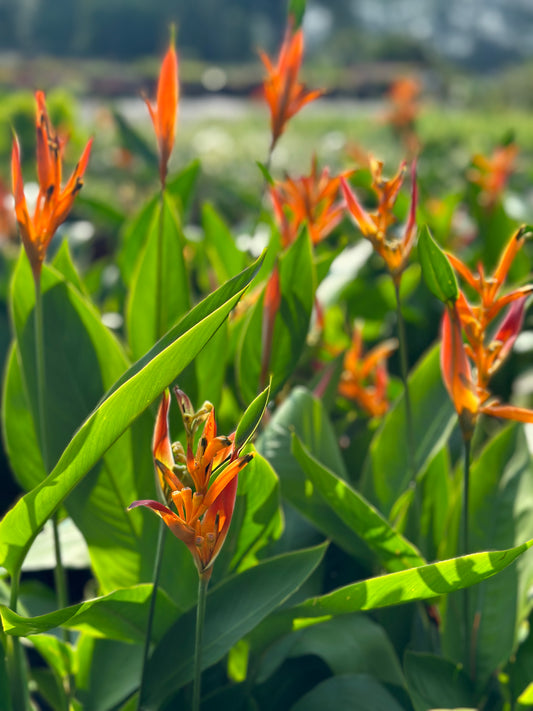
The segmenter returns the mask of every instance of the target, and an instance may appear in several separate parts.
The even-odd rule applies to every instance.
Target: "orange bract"
[[[325,168],[318,174],[316,157],[314,156],[310,175],[297,178],[286,177],[285,181],[276,181],[275,185],[270,188],[270,195],[272,200],[277,221],[280,227],[283,248],[291,244],[296,238],[302,225],[306,222],[313,245],[319,243],[336,227],[343,217],[344,205],[336,201],[339,190],[341,177],[348,177],[351,171],[338,176],[330,176],[329,168]]]
[[[292,22],[287,29],[278,59],[277,65],[273,64],[270,59],[264,52],[260,52],[260,57],[267,71],[267,75],[263,84],[264,95],[270,109],[271,117],[271,131],[272,135],[270,148],[271,152],[285,128],[286,123],[304,106],[322,95],[322,90],[309,91],[297,80],[302,61],[304,48],[304,36],[301,28],[293,33]]]
[[[415,170],[415,163],[412,169],[412,188],[410,212],[403,237],[397,238],[389,235],[389,229],[395,221],[393,209],[405,175],[405,163],[402,163],[396,176],[389,180],[384,180],[382,176],[383,163],[371,158],[370,167],[372,178],[372,187],[378,197],[378,204],[376,212],[368,213],[361,205],[344,177],[339,178],[348,210],[364,237],[370,240],[375,250],[385,261],[388,269],[394,279],[398,283],[405,268],[416,237],[416,210],[417,194]]]
[[[153,124],[157,139],[160,158],[160,174],[161,186],[165,185],[169,160],[175,140],[175,130],[179,97],[178,74],[178,59],[172,42],[163,60],[159,77],[156,104],[154,108],[149,100],[145,99]]]
[[[514,169],[514,165],[518,151],[518,146],[514,143],[510,143],[505,146],[498,146],[490,157],[486,157],[481,154],[475,155],[472,160],[472,168],[469,172],[469,179],[481,187],[483,200],[487,205],[491,206],[498,200],[506,186],[508,180]]]
[[[509,352],[521,328],[525,297],[533,291],[533,285],[525,285],[502,295],[500,293],[514,258],[523,245],[527,228],[521,227],[511,237],[492,276],[487,276],[481,263],[478,267],[478,273],[474,274],[465,264],[452,254],[447,255],[453,267],[468,285],[472,289],[478,294],[480,303],[476,305],[470,304],[462,292],[457,302],[457,312],[462,324],[468,343],[466,351],[476,366],[478,388],[487,388],[489,379],[501,364]],[[495,334],[490,337],[489,332],[492,323],[509,303],[511,305],[506,316]]]
[[[165,392],[157,416],[153,439],[153,454],[156,473],[161,489],[168,504],[174,503],[175,512],[160,502],[149,500],[136,501],[129,507],[145,506],[157,513],[174,534],[187,545],[193,556],[200,575],[209,578],[214,561],[224,542],[232,517],[237,489],[237,475],[251,460],[253,455],[239,456],[230,438],[217,436],[214,409],[206,402],[199,411],[194,412],[189,399],[182,391],[176,390],[176,395],[182,414],[187,435],[187,451],[178,443],[171,445],[169,436],[168,421],[170,394]],[[193,441],[195,432],[201,423],[205,425],[197,447],[196,454],[193,453]],[[221,471],[211,480],[218,467]]]
[[[44,93],[39,91],[35,94],[37,105],[36,125],[37,143],[37,168],[39,184],[39,191],[33,217],[30,216],[26,201],[22,175],[19,143],[15,136],[13,143],[11,167],[12,171],[12,181],[16,215],[22,241],[30,262],[35,280],[39,280],[42,266],[48,246],[57,229],[66,219],[72,207],[76,195],[83,185],[83,176],[87,166],[92,143],[92,138],[87,144],[80,159],[63,190],[61,190],[62,156],[65,141],[58,138],[50,122],[46,108]]]
[[[344,359],[344,367],[339,384],[339,393],[345,397],[354,401],[371,417],[384,415],[387,411],[389,406],[387,395],[388,375],[386,365],[386,360],[394,351],[397,347],[397,341],[393,338],[378,345],[365,354],[363,349],[362,334],[360,327],[354,326],[351,346],[346,353]]]

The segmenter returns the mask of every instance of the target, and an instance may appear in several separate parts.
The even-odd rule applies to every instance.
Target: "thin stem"
[[[7,639],[8,645],[8,653],[7,657],[9,674],[11,681],[11,700],[14,711],[27,711],[30,707],[29,693],[26,675],[24,656],[20,638],[17,636],[8,635]],[[15,613],[17,610],[20,572],[18,572],[11,578],[10,607]]]
[[[141,707],[141,701],[143,694],[145,679],[145,672],[150,646],[157,594],[163,556],[166,530],[166,526],[162,521],[159,526],[153,577],[153,587],[151,595],[148,617],[146,633],[144,644],[140,686],[139,691],[137,709],[140,711]]]
[[[156,291],[155,297],[156,301],[155,307],[156,311],[155,316],[155,343],[165,334],[165,321],[163,313],[163,304],[162,300],[163,296],[162,289],[163,257],[164,231],[164,205],[165,189],[162,185],[160,196],[160,209],[158,221],[158,240],[157,251],[156,274],[156,281],[155,285]]]
[[[409,465],[411,472],[412,481],[415,482],[416,472],[415,447],[415,441],[411,402],[408,380],[408,367],[407,342],[405,328],[405,322],[402,313],[400,295],[400,285],[399,280],[393,277],[396,300],[398,334],[400,354],[401,374],[404,390],[404,395],[406,418],[408,451]]]
[[[57,516],[52,517],[54,548],[56,563],[54,570],[54,578],[58,608],[61,609],[68,606],[68,591],[67,586],[66,573],[62,562],[61,547],[59,535],[59,522]],[[65,642],[70,643],[70,633],[68,629],[62,627],[62,637]]]
[[[470,467],[470,447],[471,439],[464,437],[464,472],[462,498],[461,527],[461,553],[466,556],[469,552],[469,489]],[[471,650],[469,630],[469,592],[468,588],[463,588],[463,621],[464,635],[465,663],[471,658]]]
[[[193,696],[192,711],[200,711],[201,684],[202,664],[202,643],[205,615],[207,592],[210,574],[199,574],[199,579],[197,609],[195,646],[194,669],[194,677]]]
[[[35,340],[35,350],[37,381],[38,417],[38,426],[41,450],[46,473],[50,472],[50,465],[46,429],[45,405],[46,397],[45,360],[44,341],[43,318],[43,310],[42,295],[40,285],[40,279],[35,279],[35,311],[34,318]]]

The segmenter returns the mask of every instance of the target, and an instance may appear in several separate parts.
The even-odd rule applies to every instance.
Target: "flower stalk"
[[[211,575],[212,569],[210,569],[199,575],[197,610],[195,638],[194,673],[192,711],[200,711],[201,689],[202,659],[202,646],[205,617],[206,604],[208,583]]]
[[[408,450],[408,458],[412,481],[415,482],[416,472],[415,439],[411,400],[408,379],[408,367],[407,342],[404,319],[401,306],[400,287],[400,283],[398,279],[393,279],[396,299],[397,322],[400,358],[401,376],[404,388],[404,395],[406,422],[406,427]]]

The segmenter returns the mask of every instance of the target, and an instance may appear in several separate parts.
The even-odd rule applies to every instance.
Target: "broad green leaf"
[[[435,241],[426,225],[422,229],[418,241],[418,253],[424,279],[428,288],[437,298],[445,303],[455,302],[459,295],[459,291],[457,282],[454,271],[447,257]]]
[[[391,572],[423,565],[425,562],[418,550],[410,542],[397,532],[379,512],[346,482],[338,477],[312,457],[295,434],[292,443],[292,451],[310,482],[329,505],[334,513],[361,538],[364,542],[376,555],[384,567]],[[335,540],[333,531],[331,537]]]
[[[38,531],[73,489],[93,467],[107,450],[131,424],[177,376],[195,356],[224,321],[243,293],[238,291],[233,297],[229,288],[229,295],[227,290],[214,294],[209,302],[214,310],[206,316],[204,312],[205,304],[193,309],[168,336],[176,338],[169,343],[165,339],[157,345],[152,359],[138,364],[123,376],[100,405],[88,418],[76,433],[55,468],[43,483],[26,495],[11,509],[0,523],[0,563],[12,574],[19,570],[25,555]],[[222,294],[228,298],[224,303],[218,303]],[[237,279],[231,286],[235,287],[241,281]],[[194,319],[204,316],[196,324]],[[184,332],[179,330],[184,327],[189,328]],[[253,270],[247,273],[253,276]]]
[[[74,672],[74,657],[72,647],[68,644],[57,637],[45,634],[37,634],[32,636],[31,642],[36,650],[43,658],[51,669],[61,678],[66,677]]]
[[[154,211],[153,217],[145,244],[140,252],[131,282],[126,317],[128,336],[131,349],[135,360],[145,354],[159,339],[189,309],[189,295],[188,278],[183,253],[185,242],[179,226],[178,218],[168,197],[166,196]]]
[[[235,643],[247,634],[269,614],[294,593],[312,573],[320,562],[325,552],[325,545],[300,551],[273,558],[228,579],[216,587],[208,594],[202,656],[202,667],[207,668],[223,657]],[[181,617],[169,630],[155,649],[148,663],[145,696],[140,700],[147,709],[159,708],[162,701],[193,678],[194,636],[196,610],[192,609]]]
[[[242,292],[255,276],[263,261],[263,255],[258,260],[204,299],[181,318],[179,322],[166,333],[159,341],[121,376],[107,393],[107,398],[122,385],[139,372],[151,361],[178,338],[229,300],[238,292]]]
[[[147,625],[152,585],[145,584],[112,592],[105,596],[74,605],[51,613],[34,617],[22,617],[5,606],[0,606],[0,614],[4,631],[9,635],[22,636],[34,635],[61,626],[87,633],[93,636],[138,643],[144,641]],[[159,640],[169,625],[178,616],[178,610],[165,593],[158,589],[157,594],[153,631],[153,640]]]
[[[246,255],[238,249],[231,231],[216,210],[211,204],[205,203],[202,210],[202,224],[205,236],[205,247],[208,258],[216,275],[218,283],[222,284],[244,268],[246,261]]]
[[[319,624],[299,630],[295,633],[296,639],[290,650],[290,657],[311,654],[318,655],[326,662],[334,675],[351,674],[369,674],[381,682],[401,686],[405,685],[403,674],[394,649],[383,628],[361,612],[337,617]]]
[[[44,345],[45,397],[44,406],[45,432],[49,466],[57,460],[78,427],[86,418],[103,394],[126,369],[127,362],[120,346],[113,335],[103,324],[92,306],[76,288],[65,282],[60,274],[52,268],[45,266],[42,273],[42,290]],[[128,497],[137,497],[136,482],[137,478],[131,453],[129,432],[108,451],[101,464],[66,503],[67,511],[83,534],[90,548],[94,570],[103,592],[138,582],[142,536],[141,526],[127,513]],[[11,288],[11,304],[19,357],[11,357],[6,375],[14,380],[6,382],[3,415],[7,450],[11,465],[19,480],[29,488],[41,483],[45,475],[34,427],[29,425],[27,413],[33,412],[34,422],[39,419],[35,360],[34,305],[33,280],[27,260],[23,255],[16,268]],[[62,261],[68,272],[75,272],[66,255]]]
[[[117,256],[117,263],[126,286],[130,285],[134,270],[140,254],[146,241],[149,229],[160,200],[160,193],[156,193],[146,201],[137,214],[125,224],[121,234],[121,246]],[[181,208],[179,213],[182,218],[189,210],[199,170],[199,161],[194,161],[179,173],[167,180],[166,192],[173,200],[178,202]]]
[[[265,372],[261,372],[263,368],[264,304],[265,288],[253,308],[243,329],[237,354],[236,365],[237,377],[242,398],[246,402],[251,402],[268,381],[268,375],[272,374],[271,393],[275,394],[292,374],[305,345],[314,298],[314,272],[310,239],[305,229],[279,261],[279,286],[281,294],[280,306],[275,315],[270,356]],[[261,384],[264,375],[267,382]]]
[[[82,635],[77,645],[78,669],[75,680],[76,696],[81,703],[82,711],[111,711],[133,694],[139,684],[142,666],[143,649],[141,645],[135,645],[123,643],[108,639],[100,639]]]
[[[483,552],[430,564],[361,581],[345,586],[325,595],[310,598],[295,607],[279,612],[270,618],[267,628],[262,627],[258,647],[264,649],[270,644],[293,630],[310,624],[322,622],[334,616],[366,610],[372,610],[421,600],[432,599],[481,582],[507,568],[533,545],[533,539],[521,545],[507,550]]]
[[[309,485],[305,475],[291,451],[291,440],[293,432],[298,436],[316,459],[338,475],[341,479],[346,479],[346,474],[334,431],[320,401],[302,387],[297,387],[275,412],[269,423],[258,440],[257,448],[270,463],[278,474],[283,498],[293,506],[326,535],[334,537],[336,543],[354,556],[368,556],[368,549],[362,545],[358,536],[332,510],[315,488]]]
[[[447,659],[429,654],[414,653],[407,650],[404,661],[404,669],[410,696],[416,711],[428,711],[438,707],[454,709],[461,707],[475,707],[475,701],[471,682],[467,674],[461,666]]]
[[[256,453],[253,459],[239,475],[239,483],[235,508],[229,533],[214,570],[214,579],[218,578],[219,571],[224,571],[227,566],[232,570],[242,570],[257,563],[257,554],[268,543],[281,535],[282,521],[279,506],[279,482],[276,474],[269,464],[260,454]]]
[[[258,427],[263,417],[270,395],[270,384],[265,390],[256,397],[246,410],[240,420],[235,434],[234,445],[236,450],[239,451],[250,441]]]
[[[470,546],[475,549],[501,546],[510,547],[533,536],[533,465],[522,426],[515,424],[507,427],[491,440],[471,468],[470,482],[469,537]],[[530,590],[533,583],[533,554],[529,551],[511,568],[469,592],[469,630],[475,629],[475,634],[468,646],[472,658],[464,659],[464,643],[461,632],[464,597],[460,595],[447,599],[446,613],[443,620],[443,648],[447,656],[464,663],[465,668],[475,667],[477,681],[480,686],[510,658],[518,645],[519,629],[531,610]]]
[[[385,418],[383,424],[372,440],[363,472],[362,493],[381,510],[384,515],[388,516],[394,503],[402,492],[408,488],[411,477],[409,463],[405,404],[403,394],[396,402]],[[409,385],[413,416],[416,472],[420,472],[447,440],[456,418],[454,408],[442,382],[439,359],[439,346],[435,346],[420,361],[409,379]]]
[[[405,711],[395,698],[385,687],[370,676],[363,674],[335,676],[322,682],[305,695],[295,704],[291,707],[291,711],[323,711],[327,708],[334,708],[346,711]]]

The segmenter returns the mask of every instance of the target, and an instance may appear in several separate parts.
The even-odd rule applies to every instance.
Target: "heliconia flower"
[[[490,206],[494,205],[501,196],[514,169],[515,160],[518,153],[518,146],[513,141],[507,145],[503,146],[498,146],[490,157],[483,156],[482,154],[476,154],[472,160],[472,167],[468,173],[470,181],[480,186],[482,193],[482,198],[483,202]]]
[[[344,367],[339,384],[338,390],[341,395],[356,402],[370,417],[380,416],[386,413],[389,407],[389,402],[387,397],[388,375],[386,365],[386,360],[396,349],[398,345],[396,339],[390,339],[378,345],[365,354],[364,353],[361,328],[356,325],[353,332],[351,346],[346,353],[344,359]]]
[[[442,325],[441,360],[441,369],[444,382],[458,414],[463,436],[468,441],[472,436],[479,413],[482,413],[501,418],[525,422],[533,422],[533,411],[509,405],[501,405],[496,398],[492,397],[487,389],[475,383],[473,377],[462,335],[461,320],[458,310],[455,305],[444,313]],[[502,324],[502,334],[510,329],[515,335],[516,323],[522,318],[514,312],[506,325]]]
[[[302,107],[318,98],[323,94],[323,90],[315,90],[309,91],[299,82],[298,78],[303,57],[304,45],[303,29],[293,30],[293,22],[289,22],[276,66],[264,52],[260,51],[260,57],[267,71],[267,75],[263,84],[264,96],[269,106],[271,115],[271,138],[270,151],[273,150],[287,123]]]
[[[406,165],[402,163],[398,172],[391,180],[384,180],[382,176],[383,163],[373,159],[369,162],[372,176],[372,187],[378,198],[377,210],[372,213],[367,212],[360,203],[345,178],[341,177],[340,182],[348,210],[361,232],[372,244],[375,250],[384,260],[394,280],[399,283],[401,276],[407,265],[408,259],[416,238],[416,207],[417,203],[416,162],[412,163],[411,176],[412,185],[410,209],[403,236],[399,238],[390,235],[390,227],[395,221],[393,210],[395,202],[404,179]]]
[[[456,306],[467,340],[467,352],[476,366],[478,387],[486,388],[489,379],[507,356],[521,328],[526,297],[533,292],[533,284],[522,286],[502,295],[500,293],[514,258],[523,245],[527,228],[522,227],[514,233],[506,247],[492,276],[487,276],[481,263],[478,267],[478,273],[474,274],[465,264],[452,254],[448,254],[448,258],[456,271],[479,297],[480,305],[471,305],[461,291]],[[491,325],[506,306],[510,307],[495,335],[490,336]]]
[[[286,177],[285,181],[276,181],[274,185],[270,187],[270,193],[284,248],[294,242],[301,228],[302,224],[306,223],[312,243],[316,244],[329,235],[342,219],[344,210],[343,202],[337,201],[341,177],[348,177],[352,171],[346,172],[338,176],[331,176],[327,167],[318,173],[316,155],[312,162],[312,167],[309,175],[296,178]]]
[[[144,99],[149,111],[157,138],[160,160],[159,165],[161,186],[165,187],[169,159],[173,149],[175,138],[175,133],[179,96],[178,73],[178,63],[173,38],[162,63],[158,83],[156,102],[155,108],[145,96]]]
[[[421,90],[421,85],[414,77],[399,77],[390,87],[387,95],[390,102],[390,109],[385,118],[388,123],[392,126],[404,143],[410,155],[414,155],[419,149],[419,142],[416,134],[415,127],[416,120],[420,112],[419,98]]]
[[[44,92],[38,91],[35,95],[37,104],[36,123],[37,147],[36,153],[39,188],[34,214],[30,216],[25,197],[21,167],[20,148],[16,135],[13,141],[11,165],[13,194],[15,199],[15,210],[21,238],[30,263],[35,280],[38,282],[48,246],[57,229],[66,219],[72,207],[75,198],[83,184],[83,178],[89,158],[92,142],[91,138],[86,145],[81,157],[65,187],[61,190],[62,168],[62,156],[65,141],[57,136],[48,116]]]
[[[241,456],[234,446],[231,438],[217,436],[214,409],[208,402],[194,414],[188,397],[180,390],[175,391],[182,412],[186,411],[189,418],[186,449],[170,442],[168,422],[170,395],[166,391],[158,410],[153,437],[153,457],[159,484],[168,505],[152,500],[142,500],[131,503],[129,509],[144,505],[160,516],[175,536],[184,542],[192,554],[200,575],[208,579],[211,574],[213,564],[223,544],[231,522],[237,490],[237,475],[253,458],[252,454]],[[199,422],[204,423],[204,429],[198,443],[196,454],[193,453],[193,438]],[[173,504],[175,511],[168,507]]]

